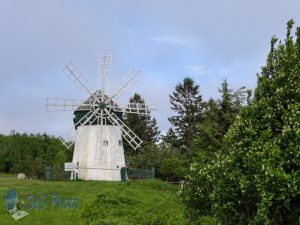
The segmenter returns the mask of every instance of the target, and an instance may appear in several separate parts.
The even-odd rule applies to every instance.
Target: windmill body
[[[64,138],[60,138],[64,145],[69,149],[75,143],[72,163],[78,167],[72,171],[73,175],[70,177],[74,178],[74,172],[79,179],[88,180],[111,180],[116,181],[121,180],[121,176],[120,169],[125,166],[125,161],[123,144],[123,140],[127,141],[133,149],[139,148],[143,141],[129,129],[122,119],[124,113],[148,114],[152,109],[141,103],[130,103],[125,107],[121,107],[115,102],[123,93],[127,91],[132,84],[140,78],[140,71],[133,72],[123,80],[118,89],[109,96],[107,94],[107,85],[110,73],[111,56],[106,55],[99,60],[99,84],[103,84],[94,93],[85,80],[72,63],[65,66],[65,74],[86,93],[89,97],[83,101],[82,100],[54,98],[47,98],[46,106],[48,111],[74,111],[74,126],[66,134]]]
[[[112,125],[105,125],[101,129],[101,125],[90,125],[83,127],[78,127],[78,132],[80,135],[75,143],[73,158],[73,163],[78,163],[79,166],[78,171],[78,178],[86,180],[110,180],[115,181],[121,180],[120,171],[121,167],[125,167],[124,149],[123,148],[121,133],[121,129]],[[98,130],[103,129],[102,143],[99,141]]]

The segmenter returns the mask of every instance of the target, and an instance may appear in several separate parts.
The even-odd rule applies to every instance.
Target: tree
[[[177,113],[177,115],[173,116],[168,119],[175,129],[176,134],[178,138],[178,142],[177,146],[181,146],[185,151],[190,148],[192,144],[192,140],[197,131],[197,124],[201,121],[203,108],[202,97],[199,93],[199,85],[195,84],[195,83],[191,78],[187,77],[182,81],[184,82],[176,84],[175,90],[170,96],[171,109]]]
[[[157,123],[155,118],[151,118],[150,114],[146,115],[127,113],[124,120],[125,124],[140,138],[145,142],[143,143],[152,143],[154,144],[158,142],[159,138],[160,132],[158,128]],[[141,103],[145,104],[145,102],[139,94],[135,93],[130,99],[129,102],[132,103]],[[134,154],[138,151],[134,151],[130,145],[126,142],[124,142],[124,150],[126,154]]]
[[[170,148],[162,146],[157,146],[149,143],[143,147],[141,151],[137,154],[128,156],[127,158],[130,164],[130,167],[137,168],[148,168],[155,167],[155,177],[158,178],[169,181],[178,181],[183,180],[187,169],[185,160],[182,157],[181,153]]]
[[[198,131],[198,135],[194,137],[193,142],[193,148],[210,153],[208,154],[217,152],[221,148],[223,141],[223,137],[227,132],[230,126],[234,121],[236,117],[240,112],[244,105],[249,101],[251,92],[243,87],[236,90],[229,88],[229,86],[226,79],[224,79],[219,90],[219,92],[221,95],[220,99],[214,100],[215,99],[210,99],[203,104],[203,113],[202,120],[198,123],[197,127]]]
[[[222,148],[214,158],[204,164],[200,159],[193,165],[189,175],[189,179],[183,195],[187,206],[192,217],[196,217],[200,215],[212,215],[221,220],[223,224],[273,224],[277,225],[294,224],[299,224],[300,214],[300,150],[299,146],[300,138],[300,26],[297,30],[295,42],[290,32],[294,21],[290,20],[287,25],[287,33],[285,42],[279,42],[275,36],[271,41],[271,49],[267,59],[267,63],[258,76],[258,83],[253,99],[250,103],[235,120],[226,134]]]
[[[248,94],[248,91],[245,90],[245,87],[242,87],[235,91],[232,89],[230,89],[226,79],[224,79],[219,90],[220,94],[221,94],[221,98],[219,101],[219,105],[220,109],[218,115],[218,122],[220,127],[220,131],[222,135],[223,136],[228,130],[228,129],[233,122],[236,116],[240,111],[244,102],[245,102],[246,98],[245,94]]]
[[[162,142],[161,145],[167,147],[175,149],[179,149],[180,147],[179,143],[178,138],[176,135],[175,130],[174,132],[173,128],[169,128],[165,135],[162,135],[161,140],[162,138]]]
[[[222,125],[219,124],[223,122],[219,117],[221,114],[220,110],[221,112],[219,101],[213,99],[209,99],[208,101],[204,103],[204,105],[203,118],[201,122],[197,124],[197,130],[198,135],[193,138],[193,145],[192,147],[199,152],[204,152],[208,154],[211,154],[216,152],[221,148],[222,144],[223,135],[222,132]]]
[[[36,176],[41,179],[44,175],[45,164],[49,164],[54,165],[59,167],[63,167],[63,163],[67,160],[71,160],[73,149],[66,149],[59,139],[49,135],[45,134],[27,134],[25,133],[21,134],[13,130],[9,136],[0,135],[0,172],[11,173],[15,173],[24,172],[28,176]]]

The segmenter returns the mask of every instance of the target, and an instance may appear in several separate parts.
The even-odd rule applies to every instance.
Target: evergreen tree
[[[224,135],[227,133],[228,129],[233,122],[236,117],[240,112],[246,102],[250,97],[249,95],[250,91],[246,90],[244,86],[235,91],[229,87],[226,79],[224,79],[219,90],[221,96],[219,100],[210,99],[206,102],[204,102],[203,118],[201,122],[197,125],[198,131],[198,135],[194,137],[193,142],[193,148],[199,152],[200,151],[208,153],[207,158],[211,154],[216,152],[220,150],[222,146],[223,140]]]
[[[149,114],[146,121],[147,127],[146,140],[147,142],[156,143],[159,141],[160,132],[158,127],[157,122],[155,118],[151,118]]]
[[[190,148],[192,144],[192,140],[197,131],[197,124],[201,121],[203,108],[202,97],[199,93],[199,85],[195,84],[192,78],[186,77],[183,82],[176,85],[175,90],[170,96],[171,109],[177,113],[177,115],[173,116],[168,119],[175,129],[176,134],[178,137],[178,142],[177,146],[179,145],[185,151]]]
[[[218,102],[219,106],[218,115],[217,114],[219,130],[220,131],[222,136],[223,136],[227,133],[228,129],[233,122],[238,113],[240,112],[243,106],[246,102],[247,99],[249,102],[251,90],[246,90],[244,86],[235,91],[232,89],[230,89],[228,83],[226,79],[224,79],[219,90],[220,95],[221,93],[221,98]]]
[[[162,146],[168,147],[171,148],[176,149],[180,147],[178,144],[179,143],[178,138],[176,135],[175,130],[174,132],[173,128],[169,128],[166,134],[161,136],[162,142]]]
[[[144,144],[148,143],[152,143],[154,144],[158,142],[159,138],[160,132],[158,128],[157,123],[155,118],[151,118],[150,114],[146,115],[135,114],[131,113],[127,113],[125,116],[124,121],[127,126],[140,138],[143,140]],[[145,104],[145,102],[139,94],[135,93],[130,99],[129,102],[132,103],[140,103]],[[131,146],[125,141],[124,144],[124,148],[125,154],[133,154],[137,153],[137,150],[133,150]]]
[[[223,135],[222,135],[219,117],[217,117],[221,114],[220,111],[220,106],[219,101],[217,101],[213,99],[209,99],[208,101],[204,103],[204,105],[203,120],[199,123],[198,122],[197,128],[199,135],[195,136],[193,140],[193,148],[197,150],[199,153],[199,151],[204,152],[209,154],[212,153],[216,152],[217,150],[221,148]]]

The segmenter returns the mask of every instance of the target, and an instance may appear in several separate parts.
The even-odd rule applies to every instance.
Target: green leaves
[[[71,160],[73,149],[66,149],[58,138],[53,137],[46,134],[27,134],[25,133],[21,134],[14,131],[8,136],[0,136],[0,171],[8,173],[15,173],[24,172],[28,176],[35,176],[39,178],[43,178],[44,172],[45,164],[50,164],[62,168],[63,164],[66,160]]]
[[[242,110],[240,115],[236,117],[225,136],[222,148],[209,160],[198,159],[190,172],[183,196],[190,211],[196,215],[212,215],[220,219],[223,224],[298,224],[300,213],[300,175],[300,93],[300,47],[299,42],[300,38],[299,27],[296,33],[297,37],[295,42],[291,34],[293,21],[289,21],[287,27],[287,35],[284,43],[280,42],[276,45],[278,38],[272,37],[271,48],[266,65],[258,77],[258,83],[252,102]],[[204,209],[203,205],[209,209]]]

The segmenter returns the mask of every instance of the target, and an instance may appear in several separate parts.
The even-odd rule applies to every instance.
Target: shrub
[[[223,224],[298,224],[300,212],[300,99],[300,28],[297,28],[296,41],[294,41],[291,32],[293,21],[289,21],[285,43],[280,42],[276,47],[277,38],[273,37],[271,43],[271,50],[268,57],[266,66],[262,68],[262,72],[258,77],[258,82],[253,101],[242,112],[237,118],[225,136],[223,147],[211,160],[205,163],[205,157],[201,156],[192,166],[183,195],[190,216],[195,219],[202,215],[212,215],[221,220]]]

